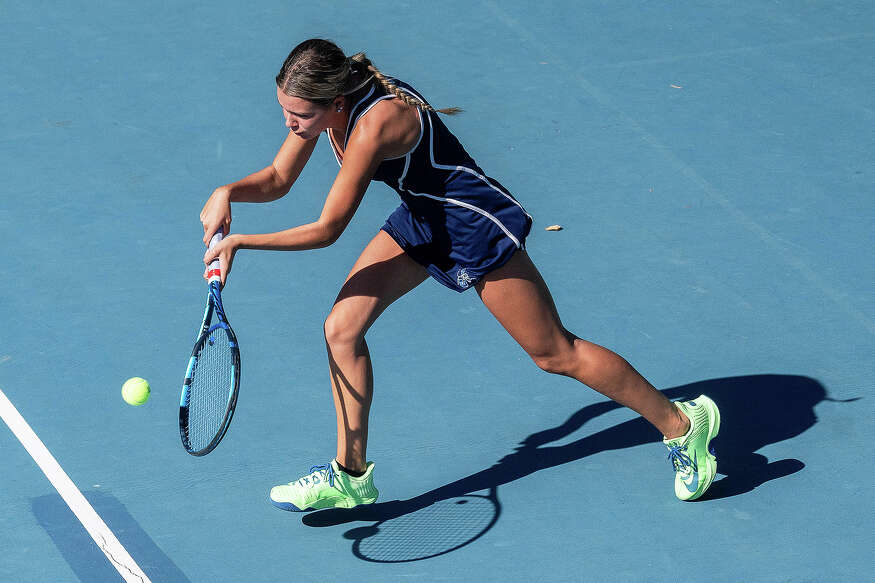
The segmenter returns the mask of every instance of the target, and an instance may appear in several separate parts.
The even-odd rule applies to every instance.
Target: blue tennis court
[[[0,206],[0,388],[151,582],[325,580],[396,581],[674,581],[680,577],[732,582],[864,581],[872,578],[873,514],[871,457],[875,339],[875,13],[868,2],[503,2],[241,3],[219,2],[3,3],[0,7],[0,157],[4,176]],[[349,54],[363,50],[381,70],[412,82],[435,106],[462,106],[464,114],[444,120],[482,166],[512,192],[535,218],[526,248],[549,285],[564,323],[579,336],[618,351],[672,400],[707,394],[721,407],[717,480],[702,500],[678,502],[661,436],[645,420],[575,381],[541,372],[470,291],[459,295],[430,280],[389,308],[368,334],[376,385],[368,445],[381,497],[373,506],[294,515],[270,506],[268,491],[334,456],[335,426],[322,327],[335,296],[359,253],[399,202],[396,193],[375,182],[343,236],[329,248],[297,253],[240,251],[222,297],[242,351],[242,382],[234,422],[217,450],[199,459],[181,449],[178,427],[179,392],[205,299],[199,212],[213,189],[269,164],[286,135],[273,79],[291,47],[310,36],[333,39]],[[1,427],[0,582],[115,582],[123,579],[12,432]],[[271,204],[234,206],[234,230],[250,234],[282,230],[317,218],[338,167],[325,138],[289,195]],[[134,375],[149,379],[153,397],[141,408],[123,403],[120,385]]]

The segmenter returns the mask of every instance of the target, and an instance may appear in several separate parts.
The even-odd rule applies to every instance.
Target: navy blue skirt
[[[453,290],[461,292],[476,284],[484,275],[505,264],[517,250],[525,248],[525,240],[531,228],[532,218],[506,190],[493,180],[467,172],[458,172],[448,185],[448,189],[439,196],[402,192],[403,202],[388,218],[382,229],[393,238],[410,257],[423,266],[434,279]]]

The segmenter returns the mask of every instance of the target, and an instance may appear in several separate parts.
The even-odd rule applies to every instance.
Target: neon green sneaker
[[[366,472],[361,478],[353,477],[340,470],[335,459],[330,464],[311,467],[308,475],[288,484],[273,487],[270,491],[270,500],[272,504],[284,510],[300,512],[329,508],[352,508],[359,505],[375,503],[379,494],[373,483],[373,473],[374,463],[368,461]]]
[[[694,500],[702,496],[712,483],[716,472],[716,459],[709,447],[709,443],[718,433],[720,425],[720,415],[718,407],[710,398],[702,395],[695,400],[674,403],[690,420],[690,429],[683,437],[662,440],[669,450],[668,457],[675,471],[675,493],[678,498],[685,501]]]

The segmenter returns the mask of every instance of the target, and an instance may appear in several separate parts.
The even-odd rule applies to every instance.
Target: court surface
[[[875,18],[868,2],[498,2],[242,3],[210,2],[3,3],[0,7],[0,163],[0,386],[152,582],[354,580],[361,581],[671,581],[678,580],[807,582],[867,580],[873,566],[872,378],[875,373],[875,239]],[[219,449],[201,459],[184,454],[177,432],[178,395],[204,302],[200,208],[212,189],[268,165],[285,135],[273,78],[292,45],[311,36],[331,37],[350,54],[363,49],[381,70],[407,80],[439,107],[460,106],[466,113],[446,121],[482,167],[512,191],[536,220],[527,248],[550,286],[566,327],[620,353],[672,399],[708,393],[722,408],[717,480],[705,500],[681,504],[672,493],[673,475],[658,433],[640,418],[576,382],[540,372],[469,291],[459,296],[430,280],[389,309],[368,334],[376,380],[369,449],[382,499],[371,508],[300,515],[278,511],[266,501],[270,486],[290,481],[334,455],[334,418],[320,326],[357,253],[398,203],[396,194],[374,183],[349,228],[332,248],[300,253],[239,252],[223,298],[242,347],[242,386],[235,420]],[[1,427],[0,582],[109,582],[121,579],[11,432]],[[315,220],[338,167],[324,138],[292,193],[276,203],[235,207],[233,228],[239,232],[270,232]],[[150,379],[154,396],[140,409],[121,401],[120,384],[133,375]]]

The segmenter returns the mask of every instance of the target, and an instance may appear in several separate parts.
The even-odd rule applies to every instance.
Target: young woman
[[[378,492],[373,483],[374,464],[366,461],[369,410],[373,391],[373,376],[365,332],[389,305],[431,276],[458,293],[473,287],[487,308],[542,370],[572,377],[643,416],[663,433],[675,473],[676,496],[689,501],[702,495],[714,479],[716,463],[707,446],[719,429],[719,410],[707,396],[683,403],[671,403],[618,354],[577,337],[563,327],[548,289],[524,248],[532,220],[515,197],[481,170],[436,114],[457,114],[457,109],[436,110],[409,85],[384,75],[361,53],[348,57],[332,42],[312,38],[293,48],[276,78],[278,99],[290,131],[272,164],[234,183],[215,189],[201,212],[205,244],[219,228],[231,233],[231,202],[269,202],[284,196],[294,184],[324,131],[341,166],[317,221],[270,234],[229,234],[203,258],[206,263],[219,256],[224,284],[238,249],[302,250],[324,247],[337,240],[353,216],[371,180],[383,181],[398,192],[402,202],[356,260],[326,319],[324,329],[337,422],[337,456],[327,465],[313,467],[307,476],[270,490],[271,503],[286,510],[302,511],[334,507],[348,508],[377,501]]]

